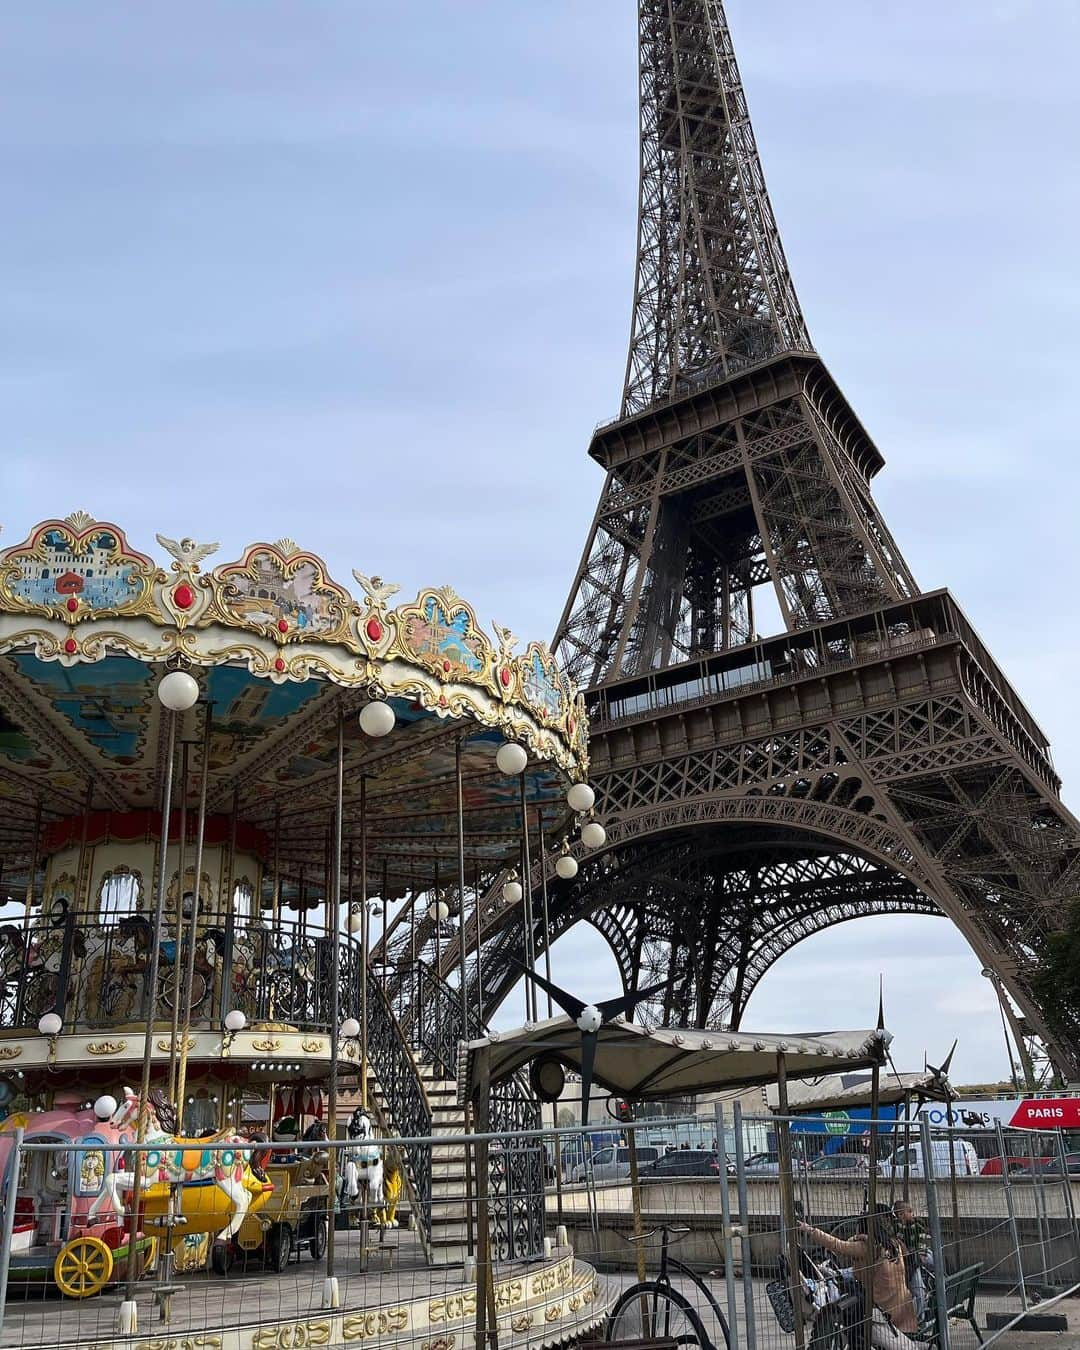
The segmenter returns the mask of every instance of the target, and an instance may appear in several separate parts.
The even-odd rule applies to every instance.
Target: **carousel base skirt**
[[[475,1276],[467,1282],[464,1267],[428,1267],[415,1233],[400,1229],[362,1248],[359,1230],[336,1234],[335,1268],[340,1306],[325,1307],[326,1265],[304,1254],[279,1273],[266,1269],[262,1260],[234,1263],[226,1277],[205,1270],[171,1276],[172,1295],[163,1301],[154,1292],[162,1277],[151,1273],[137,1285],[139,1350],[174,1350],[183,1343],[202,1350],[276,1350],[280,1347],[403,1347],[414,1350],[437,1345],[460,1350],[473,1345],[476,1298]],[[557,1248],[551,1257],[496,1266],[495,1293],[500,1346],[558,1346],[601,1324],[618,1291],[568,1248]],[[123,1286],[80,1301],[65,1298],[50,1285],[11,1285],[4,1320],[4,1345],[48,1350],[93,1345],[96,1350],[131,1350],[131,1342],[117,1331]],[[169,1323],[161,1322],[161,1302],[169,1304]]]

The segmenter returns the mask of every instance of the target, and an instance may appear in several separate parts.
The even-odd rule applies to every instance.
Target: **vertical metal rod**
[[[199,800],[196,829],[195,860],[195,877],[183,989],[183,1020],[180,1037],[177,1088],[178,1125],[183,1133],[183,1110],[186,1087],[188,1055],[188,1043],[192,1019],[192,1000],[197,928],[199,921],[207,803],[213,704],[208,700],[205,706]]]
[[[481,936],[482,920],[481,905],[482,901],[479,863],[474,868],[474,891],[475,895],[474,918],[476,929],[476,973],[478,1016],[478,1023],[481,1030],[485,1027],[482,958],[482,941]]]
[[[87,781],[87,788],[84,807],[78,865],[77,892],[74,898],[73,909],[89,910],[91,882],[88,852],[89,831],[95,783],[93,777]]]
[[[920,1115],[919,1123],[927,1208],[935,1266],[935,1303],[937,1319],[939,1350],[950,1350],[950,1340],[946,1283],[946,1268],[940,1216],[935,1178],[929,1120],[925,1115]]]
[[[1027,1312],[1028,1304],[1019,1233],[1008,1163],[1007,1147],[1000,1118],[995,1118],[994,1125],[1002,1167],[1002,1175],[1004,1191],[1016,1263],[1020,1297],[1022,1310]]]
[[[756,1328],[752,1263],[752,1255],[745,1162],[744,1130],[741,1104],[737,1100],[733,1106],[733,1119],[740,1229],[742,1229],[741,1246],[743,1295],[747,1350],[756,1350]],[[736,1324],[732,1318],[732,1328]]]
[[[786,1251],[789,1267],[789,1285],[795,1319],[794,1330],[797,1350],[804,1350],[805,1339],[798,1237],[794,1211],[793,1166],[791,1149],[786,1067],[786,1057],[783,1052],[778,1052],[776,1058],[779,1114],[778,1126],[781,1245]]]
[[[434,878],[432,890],[433,899],[429,901],[429,915],[432,919],[434,930],[435,953],[434,962],[434,972],[431,981],[434,1042],[434,1059],[437,1064],[442,1065],[441,1048],[442,1013],[440,979],[441,953],[441,922],[439,918],[439,859],[437,854],[434,859]],[[442,1067],[439,1072],[446,1072]]]
[[[1062,1176],[1062,1185],[1065,1211],[1069,1230],[1073,1242],[1076,1265],[1073,1273],[1068,1282],[1070,1283],[1080,1278],[1080,1226],[1078,1226],[1072,1191],[1072,1183],[1068,1165],[1064,1136],[1064,1132],[1058,1128],[1055,1133]]]
[[[457,827],[460,992],[461,1039],[467,1042],[470,1038],[468,1013],[465,909],[465,874],[462,759],[463,738],[460,734],[455,740],[455,760]],[[466,1147],[465,1168],[467,1251],[470,1256],[474,1254],[475,1248],[473,1197],[473,1174],[470,1151]],[[466,1104],[465,1132],[469,1133],[471,1122],[471,1108]]]
[[[360,882],[361,904],[361,944],[362,948],[360,982],[361,1016],[361,1081],[360,1085],[361,1105],[367,1111],[368,1101],[368,954],[369,925],[367,879],[367,776],[362,774],[360,782]]]
[[[734,1263],[734,1246],[731,1222],[731,1213],[727,1162],[726,1125],[723,1104],[718,1101],[715,1105],[715,1116],[718,1160],[720,1169],[721,1211],[723,1229],[724,1269],[729,1332],[728,1350],[740,1350],[737,1317],[737,1302]]]
[[[1028,1143],[1036,1216],[1038,1228],[1042,1284],[1044,1291],[1048,1283],[1048,1265],[1046,1251],[1046,1227],[1045,1202],[1036,1159],[1035,1134],[1029,1132]]]
[[[455,769],[456,791],[458,878],[459,948],[460,986],[460,1008],[462,1039],[469,1040],[466,945],[465,938],[465,872],[462,756],[463,738],[460,734],[455,741]]]
[[[175,934],[173,989],[168,1069],[168,1097],[176,1110],[178,1131],[182,1114],[176,1098],[176,1083],[180,1014],[182,995],[182,971],[183,899],[186,874],[187,812],[189,762],[189,744],[185,741],[181,745],[180,810],[178,851],[177,892],[173,918]],[[157,941],[161,941],[162,935],[158,933]]]
[[[869,1171],[867,1189],[868,1231],[867,1258],[870,1266],[869,1277],[872,1286],[873,1280],[873,1268],[879,1259],[876,1236],[877,1230],[877,1159],[878,1137],[877,1118],[880,1106],[880,1065],[875,1062],[872,1067],[869,1133]],[[863,1330],[863,1344],[869,1347],[872,1342],[872,1328],[873,1310],[870,1299],[866,1297]]]
[[[24,1135],[24,1128],[20,1126],[15,1129],[12,1149],[8,1162],[7,1175],[4,1180],[2,1230],[0,1234],[0,1335],[2,1335],[6,1308],[17,1189],[21,1162],[21,1151]]]
[[[161,935],[167,880],[167,856],[174,770],[177,714],[165,708],[162,715],[167,719],[167,745],[162,807],[161,842],[149,968],[147,979],[150,995],[144,1038],[136,1143],[144,1143],[146,1135],[154,1029],[154,1021]],[[127,1277],[125,1299],[129,1302],[134,1300],[137,1277],[136,1243],[137,1219],[145,1160],[143,1151],[137,1149],[134,1162],[128,1246]]]
[[[276,934],[280,922],[281,900],[280,830],[280,821],[281,817],[280,804],[275,804],[273,854],[274,880],[272,904],[272,927]]]
[[[36,799],[33,832],[33,841],[30,865],[24,899],[24,937],[29,932],[31,921],[31,913],[34,900],[34,892],[36,877],[40,859],[41,832],[43,805],[41,796]]]
[[[531,882],[531,864],[528,821],[527,794],[527,772],[523,771],[520,777],[520,788],[522,831],[523,907],[525,950],[525,962],[530,972],[535,969],[534,939]],[[525,998],[526,1020],[537,1020],[536,990],[531,979],[525,978]]]
[[[551,960],[550,952],[551,946],[548,893],[546,869],[546,854],[543,831],[543,810],[537,806],[537,833],[541,882],[542,917],[544,936],[545,975],[549,985],[552,981]],[[546,993],[548,1019],[553,1016],[553,1000],[549,989]]]
[[[332,1144],[337,1138],[340,973],[340,915],[342,868],[344,789],[344,710],[340,708],[338,717],[335,797],[329,914],[331,965],[330,1000],[330,1062],[328,1104],[328,1133]],[[335,1225],[332,1209],[333,1199],[336,1195],[337,1149],[331,1146],[327,1166],[329,1219],[327,1237],[327,1278],[333,1277],[335,1257]],[[366,960],[362,979],[367,984]]]

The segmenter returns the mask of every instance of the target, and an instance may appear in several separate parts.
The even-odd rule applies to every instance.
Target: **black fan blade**
[[[640,1003],[646,1000],[655,994],[665,991],[669,987],[671,980],[643,989],[634,990],[617,998],[602,1001],[596,1005],[605,1022],[621,1014],[630,1012]]]
[[[511,963],[519,969],[541,989],[550,994],[554,1002],[569,1016],[576,1021],[583,1011],[588,1005],[531,970],[515,958],[509,958]]]
[[[598,1038],[597,1032],[582,1032],[581,1039],[582,1060],[581,1065],[581,1121],[583,1125],[587,1123],[591,1088]]]

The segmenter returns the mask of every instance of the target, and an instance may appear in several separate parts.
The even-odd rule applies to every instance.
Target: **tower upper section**
[[[746,101],[721,0],[639,0],[640,97],[640,180],[639,225],[633,318],[621,413],[624,417],[702,384],[716,381],[780,352],[812,350],[765,185]]]

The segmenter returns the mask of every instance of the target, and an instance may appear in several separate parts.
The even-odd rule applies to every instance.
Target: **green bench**
[[[978,1263],[946,1275],[944,1279],[945,1299],[948,1319],[967,1321],[974,1332],[980,1346],[984,1343],[976,1321],[974,1305],[983,1263]],[[929,1297],[924,1316],[912,1338],[931,1346],[940,1347],[939,1330],[937,1322],[937,1297]]]

